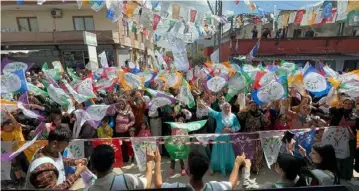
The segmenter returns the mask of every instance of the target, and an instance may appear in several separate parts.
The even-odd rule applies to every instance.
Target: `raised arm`
[[[232,190],[237,184],[239,171],[240,167],[244,165],[245,163],[245,156],[243,152],[242,156],[237,156],[235,162],[233,169],[229,178],[229,181],[232,187]]]
[[[163,183],[162,181],[161,164],[161,156],[157,148],[155,156],[155,177],[154,182],[155,188],[161,188]]]

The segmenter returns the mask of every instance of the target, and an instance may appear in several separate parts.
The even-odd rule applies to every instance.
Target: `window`
[[[141,41],[143,44],[144,40],[144,36],[143,32],[140,32],[141,37]]]
[[[84,30],[88,31],[95,30],[94,25],[94,21],[92,16],[79,16],[77,17],[73,17],[74,29],[78,31],[84,31]]]
[[[37,18],[35,17],[20,17],[22,18],[17,18],[18,28],[20,32],[28,32],[33,31],[31,32],[36,32],[38,31],[38,27]]]

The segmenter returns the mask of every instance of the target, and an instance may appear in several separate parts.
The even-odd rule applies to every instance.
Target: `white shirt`
[[[228,182],[224,181],[220,182],[215,181],[211,181],[207,183],[206,183],[202,189],[200,190],[203,191],[219,191],[232,190],[232,185]],[[190,184],[174,183],[163,183],[161,188],[185,188],[183,187],[191,188],[193,191],[194,189]]]
[[[147,180],[144,178],[139,178],[131,174],[121,174],[119,175],[113,172],[104,177],[96,179],[94,183],[89,187],[82,190],[85,191],[92,191],[105,190],[109,191],[122,190],[145,189],[146,188]]]

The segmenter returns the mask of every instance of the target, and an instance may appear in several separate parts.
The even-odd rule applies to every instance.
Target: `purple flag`
[[[254,159],[254,157],[256,150],[256,142],[259,138],[259,134],[255,133],[239,133],[231,136],[233,141],[234,141],[233,145],[233,149],[235,153],[236,156],[238,156],[242,155],[243,151],[246,155],[246,157],[252,160]]]
[[[28,95],[26,91],[25,93],[21,94],[21,95],[18,100],[18,101],[23,103],[24,104],[29,104]]]

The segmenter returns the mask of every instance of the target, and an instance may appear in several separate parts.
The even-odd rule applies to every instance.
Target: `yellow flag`
[[[179,19],[180,13],[180,7],[181,9],[180,5],[174,4],[172,6],[172,18],[175,19]]]
[[[348,2],[347,13],[351,13],[350,12],[355,10],[359,10],[359,1],[355,0],[351,0],[349,1]]]
[[[126,8],[126,14],[129,18],[133,13],[135,9],[136,9],[138,5],[135,3],[131,1],[127,1]]]

